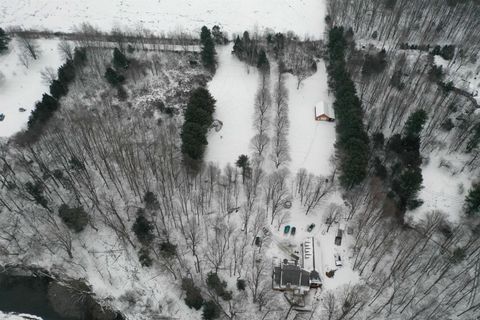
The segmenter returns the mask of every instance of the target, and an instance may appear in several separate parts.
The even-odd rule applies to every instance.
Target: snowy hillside
[[[232,1],[218,0],[145,0],[103,1],[43,0],[31,1],[27,0],[11,1],[2,0],[0,4],[0,20],[4,27],[13,26],[21,26],[27,28],[49,29],[55,31],[71,31],[74,26],[87,22],[104,30],[108,31],[117,26],[133,29],[137,27],[144,27],[157,32],[165,32],[182,30],[195,32],[203,25],[210,25],[219,24],[228,32],[242,32],[246,29],[252,29],[256,27],[260,29],[271,28],[278,32],[291,30],[300,35],[310,35],[316,38],[322,37],[325,12],[326,10],[324,1],[310,0],[270,0],[266,1],[248,0],[236,0]]]

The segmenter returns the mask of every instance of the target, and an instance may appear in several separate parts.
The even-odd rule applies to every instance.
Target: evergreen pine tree
[[[58,99],[67,94],[67,91],[65,87],[57,80],[53,80],[50,86],[50,94],[56,99]]]
[[[112,63],[116,70],[124,70],[128,68],[129,64],[129,62],[125,55],[117,48],[115,48],[113,54],[113,58]]]
[[[251,169],[250,168],[250,164],[249,159],[247,155],[241,154],[243,155],[240,155],[235,164],[236,164],[236,166],[242,169],[242,181],[245,182],[245,179],[248,175]]]
[[[237,36],[234,42],[233,51],[233,52],[237,57],[241,59],[243,57],[244,51],[243,43],[239,36]]]
[[[219,26],[217,25],[215,25],[212,29],[212,33],[214,40],[216,44],[223,44],[225,40],[222,32]]]
[[[121,75],[117,74],[117,72],[111,68],[109,66],[106,71],[105,76],[106,80],[113,86],[118,86],[126,79]]]
[[[204,25],[201,29],[200,40],[202,46],[204,46],[208,39],[211,39],[211,32],[209,28],[205,26]]]
[[[420,134],[427,119],[427,115],[425,111],[425,110],[420,109],[411,114],[407,120],[407,121],[405,125],[405,134],[408,138],[408,136],[413,137],[418,137]]]
[[[268,59],[266,55],[266,53],[262,48],[258,56],[257,64],[257,68],[263,72],[267,72],[269,69],[270,68]]]
[[[192,279],[188,278],[183,278],[182,281],[182,288],[186,293],[185,302],[188,307],[198,310],[203,306],[204,300],[198,287],[196,287]]]
[[[8,45],[11,39],[5,31],[1,28],[0,29],[0,54],[8,50]]]
[[[203,319],[206,320],[210,320],[218,318],[220,315],[220,311],[218,307],[214,301],[208,301],[204,303],[203,310]]]
[[[204,152],[204,147],[207,143],[206,135],[210,126],[213,121],[213,114],[215,110],[215,100],[206,88],[198,88],[192,92],[185,114],[185,121],[183,125],[181,134],[182,144],[181,150],[183,154],[188,156],[186,159],[196,162],[202,160]]]
[[[213,72],[214,71],[215,71],[216,64],[216,60],[215,56],[216,54],[214,42],[209,32],[209,37],[205,39],[202,43],[203,43],[201,55],[202,62],[204,66]]]
[[[154,227],[152,222],[151,222],[144,217],[143,212],[139,210],[137,217],[133,226],[132,229],[135,234],[140,242],[144,245],[148,245],[152,242],[154,237],[153,232]]]
[[[82,48],[78,47],[74,50],[73,64],[77,67],[84,66],[87,60],[87,57],[86,48]]]
[[[467,215],[470,216],[480,216],[480,183],[478,184],[474,184],[467,195],[465,201],[465,210]]]

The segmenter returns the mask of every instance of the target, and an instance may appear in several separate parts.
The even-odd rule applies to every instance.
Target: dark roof
[[[313,270],[310,274],[310,279],[314,280],[315,279],[320,279],[320,277],[319,273],[315,270]]]
[[[280,284],[281,276],[281,267],[274,267],[273,279],[275,284]]]
[[[309,287],[310,285],[310,273],[304,270],[302,270],[301,273],[301,286],[304,286]]]
[[[280,267],[274,267],[274,271],[273,278],[275,285],[283,287],[287,287],[288,285],[292,286],[301,286],[310,287],[310,272],[306,271],[295,265],[283,265]]]

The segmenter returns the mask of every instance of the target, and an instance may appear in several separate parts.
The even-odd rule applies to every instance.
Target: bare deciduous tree
[[[38,44],[36,40],[22,35],[17,36],[20,52],[36,61],[38,59],[41,52]]]
[[[74,48],[71,42],[66,40],[61,40],[58,45],[58,50],[63,60],[73,60],[74,56]]]

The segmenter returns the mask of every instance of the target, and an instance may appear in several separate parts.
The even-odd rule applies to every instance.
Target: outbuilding
[[[335,116],[333,110],[330,105],[323,101],[321,101],[316,104],[314,108],[315,114],[315,120],[318,121],[327,121],[331,122],[335,121]]]

